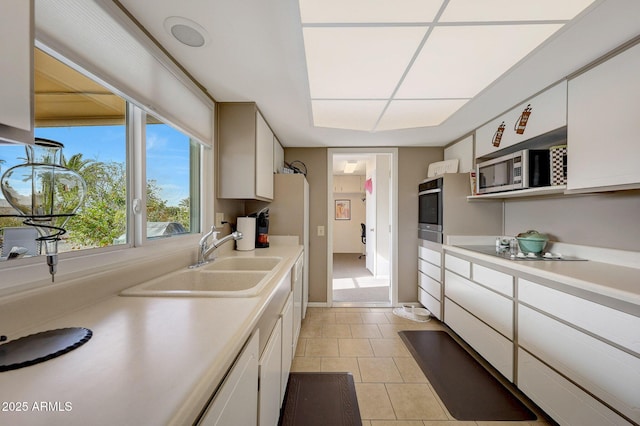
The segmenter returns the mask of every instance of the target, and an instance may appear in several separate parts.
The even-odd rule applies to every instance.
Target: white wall
[[[335,220],[335,211],[330,220],[333,220],[333,253],[363,253],[364,246],[361,241],[361,223],[365,223],[365,202],[361,200],[364,198],[364,194],[344,193],[333,193],[334,200],[351,200],[351,220]]]

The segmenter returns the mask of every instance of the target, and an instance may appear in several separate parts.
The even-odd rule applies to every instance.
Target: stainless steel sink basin
[[[208,264],[200,267],[202,270],[213,271],[270,271],[283,259],[279,257],[226,257],[217,259],[216,259]]]
[[[119,295],[126,296],[201,297],[252,297],[258,295],[269,281],[269,271],[216,271],[196,269],[192,270],[182,270],[143,283],[122,291]]]

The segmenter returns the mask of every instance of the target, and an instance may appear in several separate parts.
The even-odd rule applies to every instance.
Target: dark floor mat
[[[324,426],[328,425],[337,426],[358,426],[362,425],[353,377],[351,373],[290,373],[285,399],[279,424],[283,426]]]
[[[537,416],[530,410],[463,348],[446,331],[400,331],[399,334],[451,415],[458,420],[508,421],[535,420]]]

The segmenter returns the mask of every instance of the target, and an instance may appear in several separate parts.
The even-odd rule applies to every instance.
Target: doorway
[[[388,307],[397,305],[397,229],[396,216],[397,148],[335,148],[328,150],[328,195],[329,217],[327,229],[328,246],[327,306],[383,306]]]

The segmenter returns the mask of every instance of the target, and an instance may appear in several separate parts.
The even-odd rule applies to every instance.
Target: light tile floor
[[[445,328],[435,319],[425,323],[414,322],[394,315],[391,308],[308,308],[302,327],[292,368],[296,372],[351,372],[354,377],[363,426],[545,426],[550,425],[539,416],[538,421],[516,422],[457,421],[450,415],[396,332],[401,330],[420,329],[440,330]]]

